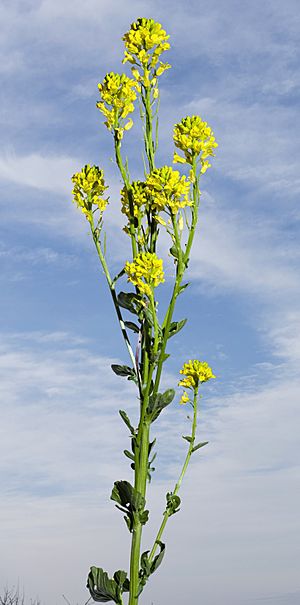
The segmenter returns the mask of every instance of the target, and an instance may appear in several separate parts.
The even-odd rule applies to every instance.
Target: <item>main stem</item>
[[[155,362],[151,362],[148,367],[148,355],[145,350],[145,363],[143,369],[143,385],[146,384],[141,403],[141,412],[137,438],[137,445],[135,459],[135,489],[145,497],[148,472],[148,465],[149,443],[150,423],[147,419],[147,408],[149,400],[150,388],[153,374],[155,367]],[[142,532],[142,525],[139,519],[135,518],[134,523],[131,547],[130,564],[130,587],[128,605],[138,605],[140,556]],[[145,92],[144,104],[146,112],[146,116],[145,133],[147,144],[146,146],[149,166],[149,170],[152,171],[154,167],[154,152],[152,136],[152,116],[150,96],[150,89],[148,88]],[[154,342],[153,353],[157,353],[158,341],[158,335],[156,311],[153,295],[153,292],[150,299],[150,306],[152,311],[154,322]],[[151,242],[150,246],[152,250],[152,238],[155,234],[151,228]],[[119,158],[117,154],[117,160],[119,164]]]
[[[140,555],[142,532],[142,524],[137,516],[134,521],[131,550],[130,563],[130,588],[128,605],[138,605],[139,580]],[[142,427],[139,452],[140,452],[138,468],[136,468],[135,479],[135,489],[141,493],[145,498],[148,467],[149,433],[149,423],[144,420]]]

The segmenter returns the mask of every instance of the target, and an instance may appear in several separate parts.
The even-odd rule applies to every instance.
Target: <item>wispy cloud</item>
[[[33,333],[2,337],[0,362],[1,374],[2,427],[1,442],[1,471],[6,489],[1,501],[1,517],[5,523],[4,539],[5,549],[4,571],[11,582],[16,580],[9,567],[16,546],[24,562],[17,572],[21,581],[26,577],[26,591],[38,592],[46,605],[67,592],[72,599],[84,598],[83,590],[85,574],[92,563],[106,566],[110,571],[116,563],[113,542],[119,540],[119,565],[127,566],[127,533],[120,534],[121,520],[107,502],[113,480],[130,476],[127,461],[121,456],[120,449],[127,447],[127,430],[117,415],[117,407],[126,407],[132,416],[136,403],[130,384],[124,381],[120,400],[119,380],[108,370],[112,360],[92,354],[87,344],[69,334]],[[250,390],[243,388],[222,401],[204,398],[200,434],[212,443],[193,462],[182,490],[183,504],[179,519],[170,520],[173,529],[166,534],[168,553],[163,575],[158,575],[148,596],[158,602],[166,580],[170,583],[170,600],[175,603],[182,597],[181,579],[189,583],[190,598],[196,589],[200,564],[202,591],[211,605],[222,597],[217,589],[211,590],[211,577],[216,574],[234,605],[247,605],[250,593],[254,597],[281,592],[290,580],[290,588],[296,588],[286,553],[297,553],[296,528],[299,521],[296,488],[299,469],[294,453],[298,438],[298,379],[291,377],[288,368],[278,367],[278,372],[268,383]],[[165,411],[159,435],[159,453],[151,498],[151,528],[146,530],[145,546],[149,547],[164,504],[163,492],[171,487],[177,476],[185,445],[180,436],[186,429],[183,408],[175,405],[174,410]],[[45,578],[55,552],[56,567],[52,569],[52,584],[45,589]],[[178,570],[177,543],[189,554],[187,565],[182,559]],[[267,562],[264,579],[259,575],[260,556]],[[178,585],[172,589],[171,577],[177,568]],[[67,578],[72,569],[78,579],[69,583]],[[29,536],[34,552],[27,550]],[[68,556],[75,547],[76,556]],[[199,550],[199,542],[206,547]]]
[[[38,154],[31,154],[27,156],[22,156],[14,154],[8,154],[0,159],[0,176],[1,180],[6,180],[18,184],[18,185],[31,187],[60,194],[65,194],[70,192],[70,177],[78,168],[78,160],[68,157],[44,157]]]

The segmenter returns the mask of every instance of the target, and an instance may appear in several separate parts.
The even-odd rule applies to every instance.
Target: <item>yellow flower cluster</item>
[[[97,166],[90,166],[88,163],[79,173],[75,173],[72,177],[72,179],[74,186],[72,193],[74,196],[73,200],[86,216],[87,219],[92,211],[95,205],[102,213],[105,209],[108,201],[108,199],[103,198],[104,191],[108,188],[105,184],[103,171]]]
[[[139,181],[133,181],[131,184],[131,192],[133,207],[133,214],[135,218],[140,218],[144,215],[143,206],[145,206],[147,202],[147,198],[145,190],[145,182]],[[122,206],[121,210],[129,219],[131,216],[130,207],[128,193],[127,188],[124,187],[121,191],[121,202]]]
[[[188,360],[190,362],[184,363],[183,367],[180,371],[180,374],[182,374],[186,377],[179,381],[178,385],[187,388],[194,389],[198,387],[199,383],[205,382],[215,377],[210,367],[206,362],[202,362],[198,360]],[[185,393],[182,398],[186,399],[187,394]],[[187,400],[181,400],[181,403],[186,403]]]
[[[214,156],[214,150],[218,145],[215,140],[214,134],[208,124],[202,120],[200,116],[188,116],[179,123],[174,126],[174,133],[173,137],[175,145],[178,148],[184,153],[184,158],[175,152],[173,161],[176,163],[185,163],[192,164],[194,158],[198,157],[201,153],[201,158],[200,158],[202,166],[201,171],[203,173],[211,166],[207,158],[210,156]]]
[[[105,124],[109,130],[117,132],[120,139],[123,137],[124,130],[129,130],[132,126],[133,122],[130,117],[125,125],[119,121],[126,118],[128,114],[134,112],[134,102],[137,96],[136,91],[139,90],[139,84],[134,80],[129,78],[124,74],[118,74],[110,71],[105,77],[102,83],[98,83],[98,87],[102,101],[98,102],[96,105],[106,118]]]
[[[145,87],[156,86],[156,78],[162,74],[167,69],[171,67],[168,63],[162,63],[159,59],[162,53],[170,48],[170,44],[167,42],[169,36],[159,23],[155,22],[153,19],[139,18],[136,22],[132,23],[129,31],[122,37],[125,44],[125,56],[123,63],[129,61],[133,66],[142,67],[142,75],[136,67],[132,67],[132,72],[135,78],[143,83]]]
[[[163,261],[157,257],[155,253],[148,252],[137,255],[133,262],[127,261],[125,265],[125,272],[128,277],[128,281],[135,285],[141,293],[150,297],[152,294],[152,288],[157,287],[159,284],[164,282]]]
[[[188,196],[190,188],[190,184],[185,175],[181,176],[179,172],[173,169],[172,167],[165,166],[158,169],[154,169],[148,176],[146,180],[146,190],[149,195],[151,195],[151,207],[157,211],[169,209],[173,215],[177,214],[178,209],[193,205]]]

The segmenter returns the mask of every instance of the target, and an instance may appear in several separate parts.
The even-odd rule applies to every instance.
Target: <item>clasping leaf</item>
[[[144,510],[145,504],[145,499],[141,493],[137,490],[127,481],[116,481],[112,490],[111,499],[116,502],[117,502],[116,507],[120,510],[125,513],[124,518],[130,532],[133,532],[134,519],[135,515],[138,515],[140,521],[143,525],[147,522],[149,514],[149,510]]]
[[[173,401],[175,394],[175,389],[169,389],[163,393],[158,393],[155,399],[151,396],[149,400],[148,412],[151,416],[151,422],[157,419],[162,410],[166,407]]]

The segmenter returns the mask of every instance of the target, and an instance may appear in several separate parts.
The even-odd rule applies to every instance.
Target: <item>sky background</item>
[[[164,563],[143,592],[142,605],[202,603],[206,605],[296,605],[300,602],[299,439],[300,405],[299,212],[299,5],[298,1],[188,1],[44,0],[2,0],[0,7],[1,51],[0,252],[1,273],[0,322],[0,391],[1,395],[0,460],[1,486],[0,511],[0,587],[19,585],[31,599],[38,595],[43,605],[61,605],[64,593],[73,605],[82,605],[89,596],[84,586],[90,565],[103,566],[109,573],[128,566],[129,535],[121,516],[109,500],[112,484],[117,479],[131,479],[131,472],[121,450],[128,447],[128,432],[117,416],[121,407],[135,419],[137,400],[131,385],[110,372],[111,362],[129,363],[84,218],[71,202],[71,175],[87,162],[104,167],[112,198],[105,216],[111,270],[121,269],[129,250],[119,209],[120,180],[112,158],[112,141],[94,104],[98,101],[97,84],[108,71],[120,71],[123,54],[122,35],[137,17],[146,16],[161,22],[170,35],[171,49],[166,58],[174,67],[161,77],[160,147],[158,165],[172,162],[172,125],[188,114],[199,114],[213,127],[219,146],[212,167],[203,178],[200,220],[190,267],[191,286],[178,305],[176,320],[188,316],[187,328],[172,340],[172,357],[163,380],[166,387],[176,386],[179,369],[187,358],[206,359],[218,378],[204,387],[199,438],[211,442],[194,457],[182,487],[182,511],[170,520],[166,533],[167,552]],[[186,448],[181,436],[187,432],[186,408],[178,405],[179,395],[153,427],[158,437],[158,457],[150,495],[151,521],[145,531],[144,551],[150,547],[161,518],[166,493],[175,483]],[[140,129],[135,127],[125,136],[124,145],[135,178],[142,175]],[[172,279],[169,265],[166,288]]]

